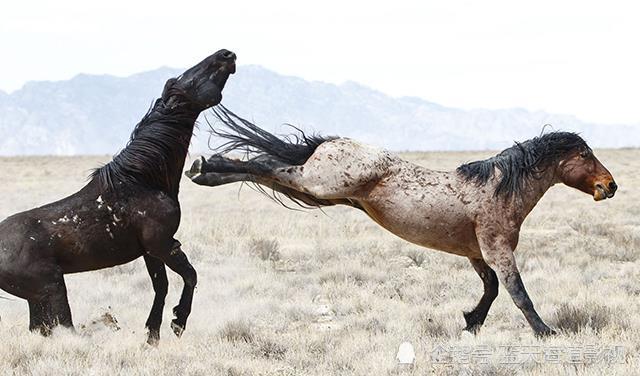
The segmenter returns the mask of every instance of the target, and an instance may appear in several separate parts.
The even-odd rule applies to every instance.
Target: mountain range
[[[293,124],[306,131],[329,135],[346,136],[393,150],[476,150],[501,149],[538,135],[545,129],[578,131],[592,147],[640,147],[640,125],[589,124],[573,116],[518,109],[484,110],[465,110],[447,107],[415,97],[393,97],[354,82],[337,85],[282,75],[258,66],[239,66],[237,74],[231,77],[224,92],[223,104],[237,114],[252,121],[268,130],[283,134],[293,131],[284,123]],[[181,69],[162,68],[125,77],[80,74],[69,80],[28,82],[20,89],[10,94],[0,91],[0,155],[56,155],[113,154],[124,147],[133,128],[160,93],[166,80],[181,73]],[[209,126],[217,126],[214,117],[205,113],[201,118],[190,149],[193,154],[208,150]]]

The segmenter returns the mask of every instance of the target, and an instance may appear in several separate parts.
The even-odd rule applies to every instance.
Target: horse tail
[[[303,165],[322,143],[338,138],[336,137],[326,137],[313,134],[309,136],[295,126],[289,125],[298,132],[281,138],[268,132],[247,120],[240,117],[222,105],[219,105],[213,109],[214,114],[224,125],[228,129],[222,130],[212,130],[213,134],[228,141],[216,150],[222,154],[233,151],[240,151],[255,155],[269,155],[284,163],[291,165]]]

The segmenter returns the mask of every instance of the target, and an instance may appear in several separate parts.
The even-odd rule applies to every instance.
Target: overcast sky
[[[239,55],[239,64],[258,64],[283,74],[334,83],[352,80],[395,96],[412,95],[448,106],[466,108],[495,108],[516,107],[577,115],[582,120],[611,123],[640,123],[640,47],[640,2],[635,1],[442,1],[240,1],[156,1],[120,0],[98,1],[76,0],[40,1],[3,1],[0,16],[0,89],[11,92],[30,80],[65,80],[79,73],[103,73],[126,75],[163,66],[187,67],[219,48],[229,48]]]

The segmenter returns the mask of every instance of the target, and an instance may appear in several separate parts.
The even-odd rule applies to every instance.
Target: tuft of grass
[[[585,304],[577,306],[564,303],[556,310],[554,321],[556,327],[562,331],[570,333],[579,333],[588,328],[598,333],[610,323],[611,311],[608,307],[597,304]]]
[[[247,321],[243,320],[235,320],[226,323],[222,329],[221,329],[219,334],[221,338],[227,341],[236,343],[238,342],[253,343],[255,339],[255,336],[250,325]]]
[[[341,284],[342,283],[352,283],[357,286],[361,286],[365,284],[369,278],[363,270],[353,269],[346,270],[342,269],[337,269],[329,271],[322,274],[319,279],[320,284],[323,285],[329,283]]]
[[[416,267],[421,267],[424,262],[426,259],[426,250],[421,250],[413,249],[407,252],[406,253],[406,257],[407,257],[412,261],[413,265],[418,266]]]
[[[257,356],[267,359],[283,360],[287,352],[287,348],[283,345],[270,339],[261,339],[257,341],[254,351]]]
[[[450,337],[449,332],[444,324],[439,320],[435,320],[426,314],[421,314],[418,319],[418,328],[421,335],[427,336],[433,338],[446,338]]]
[[[250,250],[251,254],[255,255],[263,261],[267,261],[276,262],[281,260],[281,255],[279,251],[279,242],[274,239],[252,239],[250,243]]]
[[[375,317],[371,317],[363,320],[356,321],[353,326],[355,328],[364,330],[372,334],[383,334],[387,332],[387,328],[386,323],[382,321]]]

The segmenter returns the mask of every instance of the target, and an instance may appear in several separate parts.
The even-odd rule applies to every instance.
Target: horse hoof
[[[157,347],[159,343],[160,339],[160,334],[159,329],[157,330],[153,329],[149,329],[148,331],[148,335],[147,344],[154,347]]]
[[[192,180],[197,178],[197,177],[201,175],[202,166],[206,161],[205,159],[202,155],[200,158],[194,161],[191,167],[188,171],[185,172],[185,174],[188,178]]]
[[[149,336],[146,343],[151,346],[153,347],[157,347],[159,344],[160,339],[158,335],[158,337],[149,335]]]
[[[478,334],[483,323],[476,319],[474,319],[475,314],[472,310],[471,312],[463,312],[463,314],[465,321],[467,325],[466,326],[463,330],[468,332],[474,335]]]
[[[540,339],[552,336],[554,336],[558,335],[558,332],[550,328],[546,328],[535,333],[535,336]]]
[[[462,330],[468,332],[474,335],[478,335],[479,331],[480,331],[481,325],[479,324],[475,324],[473,325],[469,325],[467,326]]]
[[[180,339],[185,329],[185,327],[177,323],[176,320],[172,320],[171,325],[171,327],[175,335]]]

